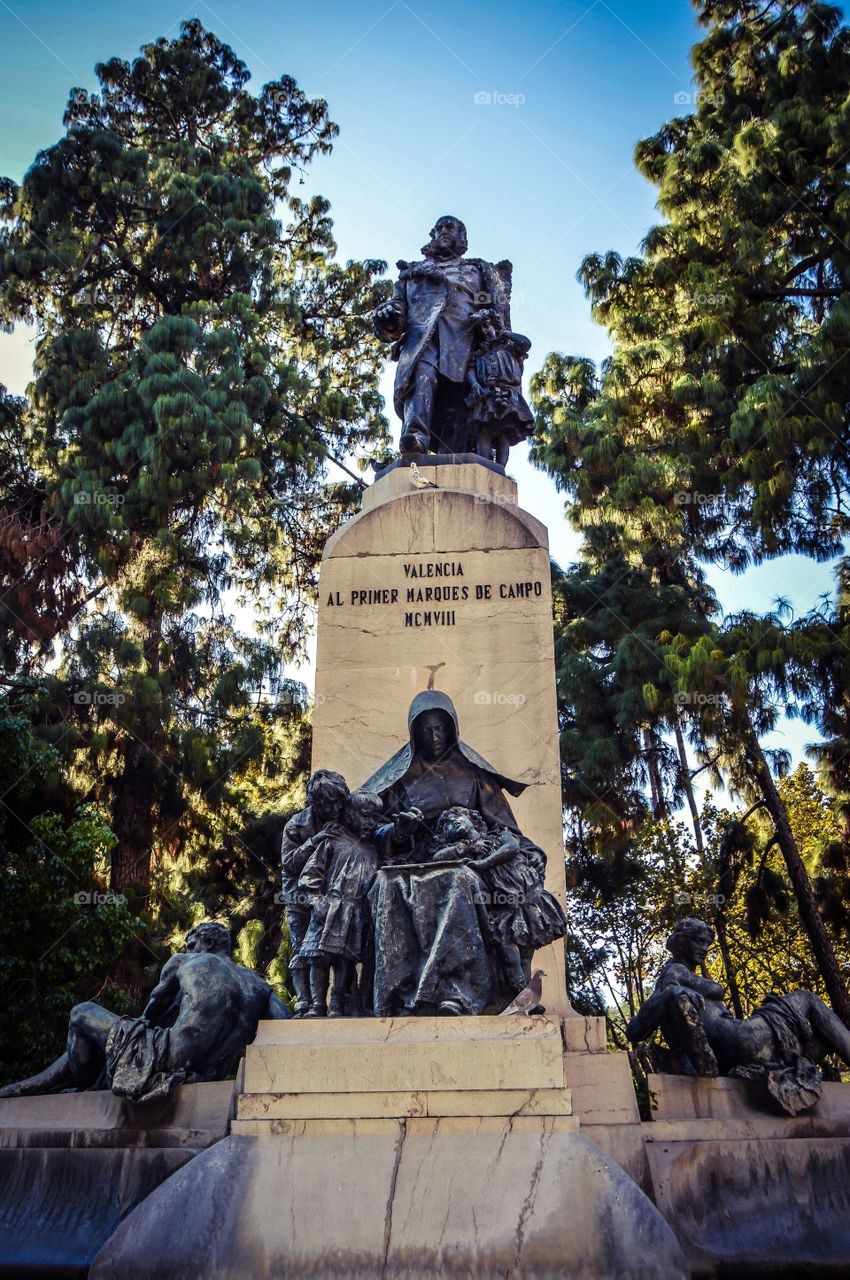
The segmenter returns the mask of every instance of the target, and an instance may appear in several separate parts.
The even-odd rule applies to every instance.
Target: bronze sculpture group
[[[560,904],[544,887],[546,855],[520,832],[502,788],[519,795],[524,786],[501,775],[460,738],[455,710],[446,694],[429,690],[414,698],[409,714],[409,741],[357,791],[350,794],[340,774],[319,770],[308,783],[308,807],[288,822],[282,840],[282,878],[293,957],[290,964],[296,993],[295,1015],[313,1018],[354,1013],[386,1016],[479,1014],[500,1011],[528,982],[533,951],[565,935],[566,921]]]
[[[850,1067],[850,1029],[811,991],[799,990],[781,996],[771,995],[748,1018],[736,1019],[724,1004],[724,987],[697,971],[704,963],[714,939],[714,931],[702,920],[688,917],[679,922],[666,942],[672,958],[662,966],[653,993],[628,1025],[627,1034],[633,1044],[644,1042],[660,1030],[668,1048],[655,1051],[658,1069],[678,1074],[708,1077],[721,1075],[763,1081],[769,1093],[786,1113],[793,1115],[816,1104],[822,1093],[822,1077],[817,1065],[830,1054],[836,1054]]]
[[[391,357],[398,362],[394,391],[394,406],[403,423],[399,445],[402,454],[472,454],[503,466],[508,459],[509,447],[530,436],[534,419],[521,391],[522,370],[531,342],[511,329],[510,312],[512,269],[509,261],[492,264],[482,259],[465,257],[468,245],[466,228],[458,218],[448,215],[438,219],[423,250],[423,260],[398,262],[399,276],[392,299],[380,305],[374,316],[374,329],[380,339],[392,344]]]

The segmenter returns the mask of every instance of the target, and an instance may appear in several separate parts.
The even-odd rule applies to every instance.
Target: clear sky
[[[698,36],[689,0],[494,0],[490,5],[453,0],[218,0],[186,6],[179,0],[150,0],[137,7],[104,0],[0,0],[0,173],[19,179],[36,154],[61,136],[63,110],[71,87],[97,89],[94,63],[116,55],[130,59],[145,41],[178,33],[180,21],[197,16],[245,60],[257,85],[288,72],[310,96],[325,98],[341,132],[331,156],[316,161],[302,192],[319,191],[331,200],[341,258],[414,258],[436,217],[451,211],[467,222],[472,255],[514,262],[513,326],[533,340],[526,372],[533,372],[551,349],[601,359],[608,350],[605,332],[593,323],[575,275],[584,254],[594,251],[634,252],[655,218],[653,190],[632,167],[633,144],[688,107],[692,87],[688,51]],[[715,571],[713,581],[726,608],[768,609],[780,593],[801,613],[833,585],[830,568],[788,558],[736,578]],[[520,502],[548,524],[555,558],[568,563],[576,546],[551,481],[530,468],[521,449],[515,449],[509,467],[520,483]],[[26,334],[0,335],[0,382],[21,393],[29,378],[30,352]],[[799,753],[813,731],[792,723],[774,740]]]

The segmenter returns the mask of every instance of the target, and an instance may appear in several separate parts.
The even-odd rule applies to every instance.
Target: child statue
[[[473,322],[477,340],[466,377],[468,418],[468,447],[479,455],[503,465],[507,462],[510,446],[528,437],[533,430],[534,418],[521,390],[524,362],[531,345],[529,339],[506,328],[500,312],[493,307],[478,312]]]
[[[312,899],[311,919],[298,956],[309,966],[310,1007],[304,1017],[344,1016],[355,978],[357,964],[367,960],[371,934],[371,919],[368,897],[378,866],[377,850],[371,838],[383,809],[381,798],[363,789],[352,793],[337,820],[331,820],[308,842],[304,852],[308,855],[297,884],[299,891]],[[327,998],[331,970],[334,980],[329,1008]]]
[[[431,856],[432,862],[461,860],[481,877],[483,898],[493,943],[502,971],[504,983],[512,996],[524,988],[530,979],[531,963],[535,951],[564,936],[567,930],[566,916],[558,901],[543,887],[546,859],[542,850],[531,841],[504,827],[488,824],[478,810],[455,806],[444,810],[436,824]]]

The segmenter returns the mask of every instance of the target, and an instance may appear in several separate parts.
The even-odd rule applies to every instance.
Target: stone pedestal
[[[234,1081],[185,1085],[165,1100],[140,1107],[105,1091],[0,1100],[0,1276],[84,1276],[95,1254],[129,1213],[177,1170],[226,1134],[233,1101]]]
[[[431,686],[448,694],[456,705],[463,739],[506,775],[528,784],[524,794],[510,801],[521,830],[544,849],[548,856],[547,888],[564,901],[563,843],[548,537],[544,525],[517,505],[516,484],[497,470],[477,463],[436,463],[420,473],[436,488],[415,488],[407,465],[386,472],[364,493],[363,509],[328,541],[321,570],[317,644],[313,766],[339,769],[353,786],[360,785],[408,740],[407,713],[414,694]],[[540,951],[536,962],[547,971],[542,1000],[550,1014],[568,1014],[562,943]]]
[[[127,1219],[95,1260],[90,1280],[230,1280],[336,1276],[417,1280],[429,1277],[540,1278],[683,1280],[688,1273],[673,1234],[632,1178],[585,1136],[571,1086],[574,1077],[586,1103],[590,1076],[597,1078],[597,1120],[625,1055],[606,1053],[600,1019],[483,1017],[325,1020],[262,1023],[246,1057],[232,1135],[169,1180]],[[633,1118],[618,1096],[613,1109],[640,1129],[632,1093]],[[578,1059],[593,1065],[577,1071]]]
[[[758,1082],[651,1075],[648,1080],[655,1107],[652,1123],[642,1125],[652,1197],[680,1241],[695,1276],[786,1277],[850,1275],[850,1085],[828,1083],[816,1108],[792,1118],[777,1111]]]

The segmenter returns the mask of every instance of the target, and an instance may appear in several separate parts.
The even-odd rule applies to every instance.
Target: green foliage
[[[0,772],[5,779],[15,779],[0,808],[0,856],[4,891],[0,895],[0,981],[3,997],[0,1025],[0,1079],[18,1079],[41,1069],[63,1050],[70,1006],[84,999],[99,999],[121,1012],[126,1007],[122,992],[111,985],[107,977],[116,960],[142,926],[124,899],[108,892],[108,856],[115,837],[95,805],[76,806],[62,777],[60,759],[55,749],[34,734],[24,709],[3,704],[0,710]]]
[[[3,550],[3,506],[10,508],[21,473],[33,491],[29,521],[40,511],[72,562],[53,566],[50,584],[34,581],[30,594],[48,607],[61,568],[74,586],[46,640],[59,639],[58,662],[35,715],[41,733],[63,726],[60,745],[79,792],[105,806],[114,836],[109,884],[143,911],[153,930],[135,956],[136,977],[125,976],[138,997],[141,965],[151,968],[201,904],[212,910],[216,894],[199,888],[228,834],[259,820],[302,775],[307,731],[304,692],[283,676],[284,663],[304,653],[323,543],[360,496],[357,487],[328,478],[333,459],[383,448],[387,435],[377,383],[380,356],[368,318],[387,290],[380,262],[338,264],[327,202],[318,196],[305,203],[293,193],[293,178],[330,149],[336,131],[323,101],[309,99],[288,75],[249,93],[247,67],[195,19],[176,38],[147,44],[132,64],[115,58],[98,66],[99,93],[71,92],[61,140],[38,155],[20,184],[3,180],[0,245],[0,322],[32,322],[37,335],[34,379],[25,402],[4,408],[15,450],[29,460],[10,477],[8,500],[0,470],[0,570]],[[15,671],[43,669],[45,641],[20,626],[8,661]],[[285,945],[272,926],[270,900],[236,922],[261,919],[272,940],[259,949],[269,964]],[[282,787],[274,770],[292,767]]]
[[[835,929],[846,927],[839,900],[846,881],[820,877],[821,912],[776,779],[789,765],[784,753],[766,753],[760,742],[782,714],[801,714],[828,735],[821,752],[834,790],[846,798],[846,601],[795,621],[783,601],[769,613],[723,617],[704,574],[709,563],[737,571],[771,556],[793,551],[821,560],[837,554],[847,533],[850,426],[846,388],[850,179],[844,157],[850,142],[850,36],[836,9],[816,3],[699,3],[696,7],[706,35],[693,51],[698,97],[694,113],[671,121],[636,147],[636,165],[656,188],[662,221],[648,232],[640,256],[590,254],[578,272],[596,317],[608,330],[614,349],[599,371],[585,358],[551,354],[531,384],[538,417],[533,456],[567,495],[571,521],[583,536],[580,562],[556,584],[556,641],[566,798],[589,854],[627,861],[631,840],[647,809],[660,818],[686,798],[702,844],[685,747],[689,740],[709,778],[768,813],[808,938],[836,1009],[850,1022],[850,997],[834,949]],[[767,865],[748,905],[756,931],[782,894]],[[846,835],[828,853],[839,877],[850,864]]]

